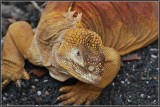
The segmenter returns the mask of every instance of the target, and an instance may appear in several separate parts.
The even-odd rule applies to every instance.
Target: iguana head
[[[102,51],[102,41],[100,37],[95,32],[88,30],[84,28],[71,28],[67,30],[66,31],[62,39],[60,46],[56,52],[56,62],[64,69],[71,75],[81,81],[92,84],[97,84],[101,79],[103,73],[104,67],[103,69],[105,59],[103,54]]]

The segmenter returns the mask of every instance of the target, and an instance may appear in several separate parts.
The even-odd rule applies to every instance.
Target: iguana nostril
[[[91,71],[93,71],[95,67],[91,66],[90,66],[87,68]]]

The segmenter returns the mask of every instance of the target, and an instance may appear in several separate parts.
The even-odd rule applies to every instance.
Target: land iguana
[[[158,39],[158,2],[48,2],[41,16],[36,32],[34,34],[30,25],[24,21],[15,22],[9,26],[5,39],[2,55],[2,76],[3,80],[2,87],[9,83],[11,81],[15,81],[20,87],[20,80],[23,79],[29,80],[30,78],[29,74],[24,70],[25,60],[28,60],[35,65],[46,67],[49,71],[50,76],[60,81],[64,81],[72,77],[73,77],[79,80],[74,86],[65,86],[60,88],[60,91],[64,93],[57,98],[57,99],[62,101],[63,104],[89,104],[99,96],[103,88],[104,88],[111,83],[119,71],[121,63],[121,56],[125,55],[131,52],[146,46]]]

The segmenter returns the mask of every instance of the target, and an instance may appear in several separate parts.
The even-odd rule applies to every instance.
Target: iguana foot
[[[80,82],[79,81],[76,85],[70,86],[65,86],[61,88],[60,89],[59,91],[63,93],[65,94],[63,94],[56,99],[62,101],[61,104],[64,105],[79,105],[83,104],[88,105],[92,103],[92,101],[94,101],[100,94],[102,90],[102,88],[99,88],[95,86],[88,84]]]
[[[13,72],[14,74],[11,73],[6,71],[6,73],[4,69],[3,71],[3,65],[2,68],[3,72],[2,73],[3,80],[2,85],[2,89],[3,89],[13,80],[15,82],[16,86],[20,88],[21,86],[21,79],[29,80],[30,78],[29,74],[24,70],[17,73],[15,72]],[[4,75],[3,73],[4,71],[5,73]]]

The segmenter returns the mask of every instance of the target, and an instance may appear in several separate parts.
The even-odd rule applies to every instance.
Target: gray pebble
[[[157,80],[157,77],[155,76],[152,78],[155,80]]]
[[[124,84],[124,81],[121,81],[122,84]]]
[[[154,51],[159,51],[155,48],[152,48],[149,50]]]
[[[147,98],[151,98],[149,95]]]
[[[5,93],[5,97],[6,96],[9,94]]]
[[[25,94],[26,93],[22,93],[23,97]]]
[[[127,76],[130,74],[126,73],[126,77]]]
[[[143,98],[144,96],[143,92],[140,96]]]
[[[40,80],[36,79],[33,81],[37,82]]]
[[[47,91],[46,90],[45,95],[49,95],[49,92]]]
[[[39,96],[43,93],[41,91],[37,91],[37,93]]]
[[[125,81],[127,82],[128,80],[126,77]]]
[[[132,82],[128,81],[127,84],[130,84]]]
[[[6,100],[6,97],[3,97],[3,100]]]
[[[44,80],[43,82],[46,83],[44,82],[48,82],[48,80]]]
[[[35,89],[36,88],[33,84],[32,87],[32,89]]]
[[[131,100],[127,99],[128,102],[131,102]]]
[[[149,82],[150,81],[146,81],[147,85]]]
[[[155,59],[157,58],[157,56],[152,54],[151,57]]]
[[[112,86],[115,86],[115,84],[116,83],[112,82]]]
[[[145,77],[141,77],[141,80],[145,80],[146,78]]]

